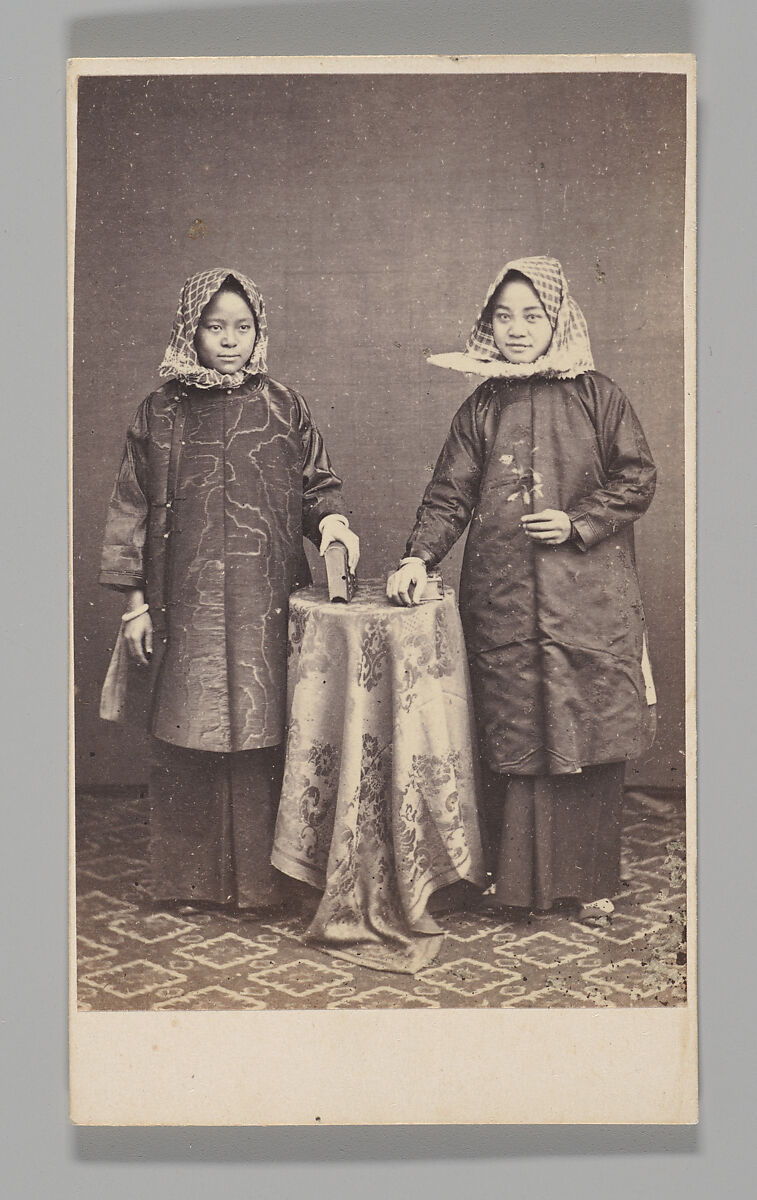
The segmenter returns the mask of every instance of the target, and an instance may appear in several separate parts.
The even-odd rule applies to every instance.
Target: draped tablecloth
[[[383,583],[363,584],[350,605],[330,603],[325,589],[310,587],[290,597],[288,665],[288,732],[286,765],[272,858],[277,869],[324,892],[306,939],[325,946],[330,952],[377,969],[414,973],[431,963],[441,946],[441,930],[426,909],[433,892],[460,879],[483,885],[484,871],[477,813],[472,711],[462,630],[453,592],[446,588],[444,598],[412,608],[395,607],[386,600]]]

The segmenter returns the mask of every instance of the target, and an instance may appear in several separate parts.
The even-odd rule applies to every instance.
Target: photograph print
[[[677,1008],[690,1003],[686,855],[693,850],[692,795],[687,815],[687,614],[691,607],[692,357],[691,60],[651,67],[630,56],[624,64],[501,70],[458,61],[362,60],[354,69],[279,59],[275,69],[106,65],[71,74],[72,430],[76,1007],[81,1012]]]

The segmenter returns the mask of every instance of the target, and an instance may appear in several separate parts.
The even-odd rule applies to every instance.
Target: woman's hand
[[[129,654],[139,665],[149,666],[153,648],[153,625],[148,611],[124,623],[124,636]]]
[[[527,536],[533,540],[549,545],[558,545],[569,539],[571,534],[571,521],[567,514],[561,510],[545,509],[540,512],[525,515],[521,517],[521,525]]]
[[[335,514],[330,514],[320,522],[321,541],[319,550],[321,557],[330,544],[338,542],[344,545],[347,551],[349,570],[354,574],[360,558],[360,544],[358,536],[352,531],[344,518]]]
[[[419,604],[427,579],[426,565],[421,558],[413,558],[401,566],[388,577],[386,589],[387,596],[390,601],[406,606]]]

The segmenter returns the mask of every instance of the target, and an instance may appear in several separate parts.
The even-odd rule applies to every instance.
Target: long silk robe
[[[149,672],[151,696],[149,727],[155,737],[177,746],[217,752],[232,752],[274,746],[282,740],[285,720],[287,611],[290,592],[311,581],[302,544],[303,534],[317,541],[319,521],[327,514],[342,511],[341,482],[332,469],[319,432],[302,397],[263,375],[232,389],[190,387],[171,380],[144,401],[128,431],[125,449],[107,520],[100,583],[121,588],[144,587],[155,629],[156,652]],[[174,501],[167,509],[167,481],[173,424],[179,404],[186,410]]]
[[[474,700],[484,758],[495,772],[531,775],[572,773],[586,765],[620,761],[638,756],[650,745],[654,730],[653,691],[647,665],[643,612],[634,557],[633,522],[648,508],[654,494],[656,471],[639,422],[621,390],[604,375],[590,371],[568,380],[535,376],[527,380],[488,379],[459,409],[420,507],[406,552],[436,566],[470,522],[461,578],[460,605],[470,662]],[[575,539],[556,546],[539,545],[527,538],[519,523],[522,514],[548,508],[566,511],[574,524]]]

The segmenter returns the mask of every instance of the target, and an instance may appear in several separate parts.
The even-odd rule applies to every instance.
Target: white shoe
[[[579,912],[579,920],[605,918],[609,917],[614,913],[615,909],[611,900],[602,898],[582,905]]]

